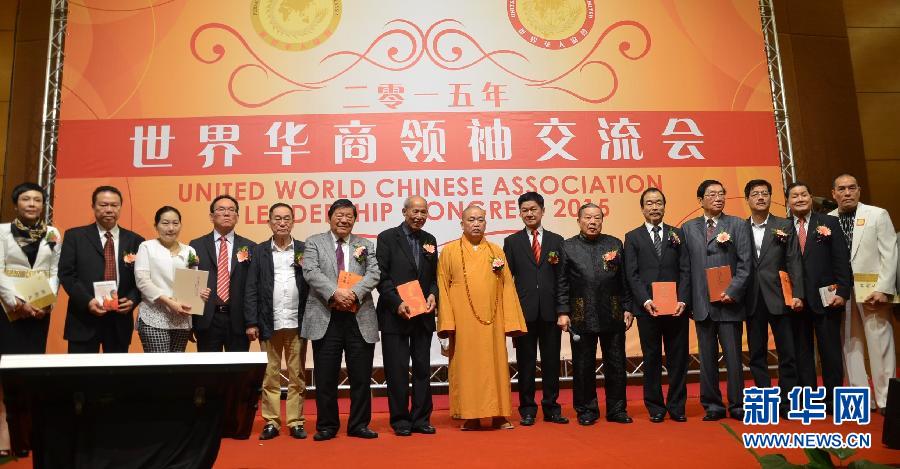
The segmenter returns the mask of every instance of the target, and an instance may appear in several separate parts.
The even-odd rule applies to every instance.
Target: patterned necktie
[[[658,257],[661,257],[662,249],[662,240],[660,234],[661,226],[654,226],[652,230],[653,232],[653,243]]]
[[[806,227],[805,229],[806,222],[804,218],[798,218],[797,222],[798,224],[798,238],[801,251],[801,255],[804,253],[807,234]]]
[[[537,230],[534,230],[533,233],[532,245],[532,249],[535,261],[538,263],[540,262],[541,246],[538,237],[539,234]]]
[[[106,230],[105,235],[106,241],[104,249],[104,281],[116,281],[116,262],[115,245],[112,233]]]
[[[855,215],[855,210],[854,212],[845,214],[840,214],[839,219],[842,230],[845,236],[845,239],[849,248],[852,249],[852,240],[854,227]]]
[[[335,252],[337,267],[338,265],[338,272],[341,272],[345,270],[345,266],[344,253],[342,248],[344,243],[343,239],[339,238],[337,241],[337,247]]]
[[[713,238],[715,234],[715,222],[714,220],[710,218],[711,219],[707,219],[707,242],[711,241]]]
[[[223,235],[220,239],[220,247],[217,262],[217,287],[216,291],[218,296],[222,302],[227,303],[229,299],[230,276],[229,269],[228,246],[228,239]]]

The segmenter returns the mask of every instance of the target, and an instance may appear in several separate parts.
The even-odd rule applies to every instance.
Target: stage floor
[[[738,432],[869,432],[872,436],[872,448],[858,451],[855,457],[900,467],[900,451],[887,449],[881,445],[883,417],[874,412],[870,425],[835,425],[819,422],[806,426],[796,422],[784,422],[776,426],[745,426],[736,420],[726,419],[719,422],[702,422],[703,410],[698,401],[698,384],[690,384],[687,410],[688,422],[679,423],[668,420],[660,424],[651,423],[642,402],[642,389],[638,386],[628,386],[628,409],[635,422],[629,425],[614,424],[601,420],[591,428],[577,425],[571,403],[571,389],[562,390],[560,400],[564,413],[572,421],[567,425],[544,423],[540,417],[533,427],[520,427],[514,411],[515,430],[458,431],[459,422],[449,418],[447,395],[436,395],[432,423],[437,429],[437,435],[395,436],[390,429],[386,398],[374,398],[371,428],[380,434],[378,439],[368,440],[346,437],[346,428],[342,428],[337,438],[326,442],[315,442],[311,439],[315,426],[315,403],[310,401],[306,406],[308,440],[294,440],[283,430],[282,435],[272,440],[260,441],[256,438],[264,423],[258,416],[250,440],[223,440],[215,469],[271,469],[293,467],[478,467],[492,468],[513,465],[532,467],[590,467],[646,468],[655,467],[680,468],[758,468],[759,464],[720,424],[728,424]],[[802,450],[759,450],[760,454],[782,453],[795,465],[808,462]],[[26,459],[4,466],[11,469],[31,467],[31,459]],[[346,424],[349,401],[341,398],[342,425]],[[514,407],[518,398],[514,393]]]

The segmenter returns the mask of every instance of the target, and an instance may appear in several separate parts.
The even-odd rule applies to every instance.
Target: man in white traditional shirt
[[[273,234],[270,240],[254,246],[252,256],[255,260],[250,266],[247,279],[244,308],[246,333],[250,340],[260,339],[260,348],[268,354],[268,364],[263,383],[260,413],[266,423],[258,439],[266,440],[279,436],[281,426],[288,426],[292,437],[303,440],[307,437],[303,412],[305,387],[305,365],[307,341],[299,336],[301,315],[307,301],[308,287],[302,275],[301,260],[305,244],[292,238],[291,233],[294,223],[293,209],[285,203],[276,203],[270,207],[268,224]],[[280,408],[282,356],[287,366],[288,387],[285,420],[281,419]]]
[[[854,301],[848,301],[842,331],[844,361],[849,386],[868,387],[868,377],[865,367],[865,354],[867,348],[871,370],[875,403],[883,415],[886,404],[889,381],[896,375],[896,358],[891,320],[892,312],[891,302],[896,294],[896,283],[898,250],[896,234],[888,212],[882,208],[860,203],[861,188],[855,177],[849,174],[843,174],[835,178],[833,183],[832,196],[839,206],[829,214],[837,217],[850,249],[851,265],[855,277],[868,276],[875,282],[874,290],[859,298],[854,291]]]

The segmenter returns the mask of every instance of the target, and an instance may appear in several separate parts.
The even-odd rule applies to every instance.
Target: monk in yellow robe
[[[486,227],[485,211],[477,206],[471,206],[463,212],[461,224],[464,233],[462,237],[447,244],[440,254],[438,272],[439,301],[438,316],[438,337],[450,338],[449,378],[450,410],[452,418],[466,420],[461,429],[466,430],[479,429],[481,418],[493,417],[492,426],[503,429],[513,428],[508,418],[511,414],[510,380],[506,342],[506,337],[524,334],[527,329],[514,284],[502,248],[484,239]]]

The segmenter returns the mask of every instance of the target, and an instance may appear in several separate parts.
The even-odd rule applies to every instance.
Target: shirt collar
[[[401,226],[401,228],[405,235],[408,237],[418,232],[413,231],[411,227],[404,221]]]
[[[664,225],[662,222],[658,225],[654,225],[651,223],[645,221],[644,225],[648,232],[652,234],[654,227],[659,226],[660,228],[660,232],[661,234],[663,230],[664,232]]]
[[[118,225],[117,225],[112,228],[113,229],[108,230],[113,236],[114,238],[118,238],[119,234],[119,229]],[[101,238],[103,238],[105,233],[107,232],[107,230],[98,224],[96,224],[98,230],[100,234]]]
[[[760,224],[758,224],[754,222],[752,217],[751,215],[750,221],[752,225],[753,226],[757,228],[765,228],[767,225],[770,218],[771,214],[768,214],[765,220]]]
[[[535,230],[531,230],[532,229],[525,227],[525,231],[529,238],[533,237],[533,235],[534,231],[537,231],[539,237],[543,235],[543,228],[544,227],[540,226]]]
[[[275,241],[273,236],[271,239],[271,247],[273,252],[284,252],[293,251],[294,243],[294,241],[292,237],[290,238],[290,242],[285,249],[280,249]]]
[[[233,244],[234,236],[235,236],[234,231],[235,230],[232,230],[224,236],[227,240],[229,244]],[[218,231],[214,230],[213,229],[214,239],[214,243],[218,243],[220,239],[223,235],[221,235]]]
[[[338,239],[337,235],[332,231],[328,231],[332,239],[332,241],[336,246]],[[345,245],[349,243],[349,241],[350,235],[347,235],[347,236],[343,238],[344,242]]]
[[[721,218],[722,214],[721,213],[715,217],[709,217],[704,214],[704,224],[708,224],[708,220],[712,219],[713,220],[715,225],[719,225],[718,224]]]

